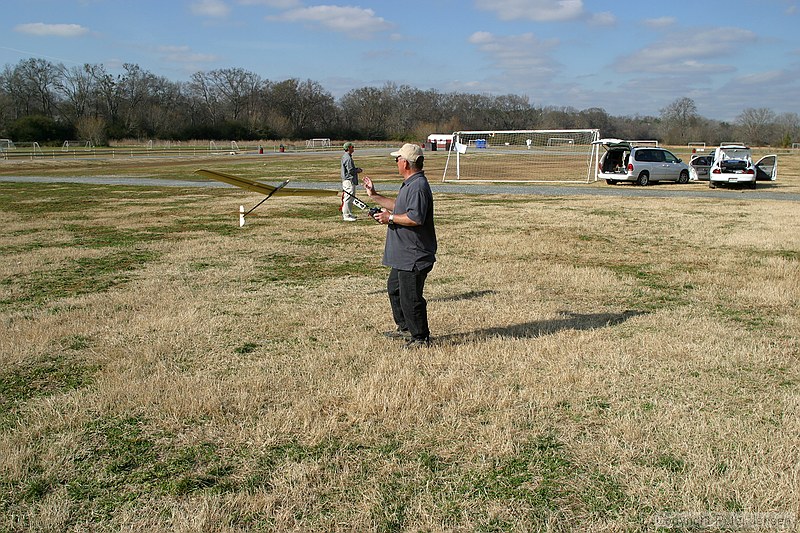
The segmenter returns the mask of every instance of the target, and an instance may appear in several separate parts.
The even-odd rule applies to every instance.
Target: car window
[[[666,162],[671,163],[676,163],[678,162],[678,158],[673,154],[672,153],[667,151],[662,151],[663,154]]]
[[[659,150],[646,149],[642,149],[637,151],[635,159],[642,162],[664,162],[663,152]]]

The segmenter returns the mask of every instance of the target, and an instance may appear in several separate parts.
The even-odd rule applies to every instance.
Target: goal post
[[[599,129],[566,129],[561,130],[454,131],[442,181],[454,181],[529,182],[589,182],[594,176],[592,170],[595,166],[599,146],[593,142],[599,139]]]

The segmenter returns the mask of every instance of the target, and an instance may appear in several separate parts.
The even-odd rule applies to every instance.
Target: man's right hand
[[[367,195],[371,197],[375,192],[374,187],[374,185],[371,179],[367,176],[364,176],[360,179],[362,179],[362,184],[367,194]]]

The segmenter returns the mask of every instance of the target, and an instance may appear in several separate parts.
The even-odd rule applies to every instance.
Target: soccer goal
[[[641,147],[651,146],[655,147],[659,147],[659,140],[631,140],[627,142],[632,146]]]
[[[65,140],[62,146],[62,151],[66,152],[72,149],[73,150],[77,148],[82,146],[86,150],[90,150],[94,148],[94,143],[90,140],[81,141],[75,140]]]
[[[308,139],[306,142],[306,148],[320,148],[331,147],[331,142],[330,138],[316,138],[312,139]]]
[[[539,182],[586,182],[591,181],[599,146],[592,143],[599,139],[599,129],[576,129],[572,130],[456,131],[455,132],[443,175],[443,181]]]

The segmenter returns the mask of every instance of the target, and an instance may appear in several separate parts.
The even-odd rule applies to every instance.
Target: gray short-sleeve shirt
[[[396,199],[394,213],[405,214],[420,225],[411,227],[392,224],[388,226],[383,262],[385,266],[407,271],[411,271],[415,269],[422,270],[432,266],[436,260],[437,241],[434,223],[434,206],[432,192],[429,184],[423,172],[418,172],[403,182]]]

